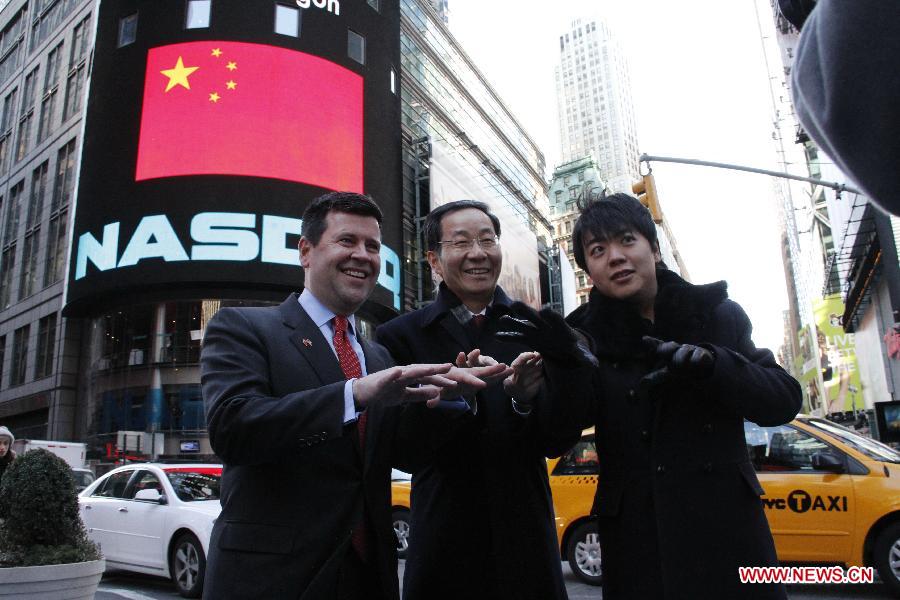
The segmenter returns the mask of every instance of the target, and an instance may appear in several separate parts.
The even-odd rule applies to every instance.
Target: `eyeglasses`
[[[476,243],[483,250],[488,251],[497,247],[500,243],[499,239],[495,236],[475,239],[466,239],[443,241],[438,242],[439,245],[445,245],[454,251],[463,252],[471,250]]]

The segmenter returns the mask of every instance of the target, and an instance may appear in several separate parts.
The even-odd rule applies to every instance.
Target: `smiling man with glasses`
[[[557,456],[574,444],[580,432],[556,436],[549,434],[550,401],[540,390],[540,357],[520,343],[500,342],[493,335],[513,302],[497,284],[503,260],[500,242],[501,224],[484,203],[464,199],[434,208],[425,223],[428,264],[442,280],[435,302],[380,326],[376,336],[399,364],[437,361],[476,364],[480,354],[511,365],[514,373],[504,381],[495,381],[475,396],[472,410],[457,419],[448,419],[437,410],[425,411],[412,406],[418,418],[401,426],[396,440],[403,463],[396,466],[413,473],[410,532],[403,588],[405,600],[440,598],[544,600],[566,599],[546,468],[545,456]]]

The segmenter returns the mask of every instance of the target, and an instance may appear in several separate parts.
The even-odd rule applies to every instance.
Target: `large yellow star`
[[[169,78],[165,92],[169,91],[177,85],[180,85],[186,89],[190,89],[190,85],[187,77],[200,68],[198,67],[185,67],[182,57],[179,56],[174,68],[160,71],[162,74]]]

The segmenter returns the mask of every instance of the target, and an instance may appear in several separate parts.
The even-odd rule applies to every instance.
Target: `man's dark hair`
[[[441,222],[445,215],[458,211],[468,209],[476,209],[485,213],[491,220],[496,237],[500,237],[501,231],[500,221],[497,216],[492,213],[486,203],[472,200],[458,200],[441,205],[432,210],[427,216],[424,225],[427,249],[431,251],[439,252],[442,233]]]
[[[382,211],[371,197],[361,194],[349,192],[330,192],[314,199],[303,213],[302,220],[301,235],[310,241],[313,245],[317,245],[327,227],[326,218],[330,212],[342,212],[357,215],[374,217],[381,226],[383,218]]]
[[[581,214],[575,224],[572,236],[572,243],[576,264],[583,270],[587,270],[583,243],[586,234],[590,233],[593,239],[608,240],[626,231],[636,231],[648,240],[652,249],[658,249],[657,231],[649,210],[635,198],[625,193],[615,193],[590,202],[581,210]]]

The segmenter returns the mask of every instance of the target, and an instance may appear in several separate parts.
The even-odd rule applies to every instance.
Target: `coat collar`
[[[654,307],[655,323],[642,318],[631,304],[603,296],[595,288],[591,290],[589,302],[575,310],[567,319],[572,325],[589,333],[593,339],[596,353],[609,356],[643,355],[645,351],[641,342],[642,335],[651,335],[660,339],[688,343],[701,341],[702,333],[715,308],[727,298],[727,284],[723,281],[702,285],[692,285],[668,269],[657,269],[658,291]]]
[[[461,304],[461,300],[447,287],[445,283],[441,282],[439,288],[438,295],[434,302],[422,309],[422,326],[426,327],[450,314],[451,309]],[[499,285],[495,288],[494,297],[488,311],[488,315],[502,307],[506,308],[512,304],[512,300],[507,295]]]

